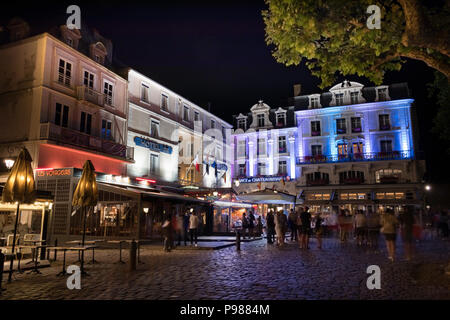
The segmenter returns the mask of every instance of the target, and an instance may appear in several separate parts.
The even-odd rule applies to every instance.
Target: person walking
[[[414,217],[413,210],[410,206],[406,206],[403,213],[398,217],[399,223],[400,223],[402,240],[404,246],[405,256],[405,260],[410,261],[412,257],[413,251],[413,233]]]
[[[176,229],[175,227],[177,241],[177,245],[180,246],[182,238],[184,238],[184,220],[183,216],[184,216],[182,212],[179,212],[176,216]]]
[[[266,224],[267,242],[268,244],[272,244],[274,243],[275,231],[275,219],[274,215],[273,210],[269,210],[266,217]]]
[[[257,224],[256,228],[257,230],[256,235],[259,237],[261,237],[263,232],[263,224],[261,215],[259,215],[257,219]]]
[[[254,238],[254,234],[255,224],[256,219],[253,213],[253,211],[250,211],[248,219],[249,239],[250,238]]]
[[[323,224],[324,220],[321,216],[320,213],[318,213],[315,218],[315,229],[314,229],[318,244],[318,249],[322,249],[322,236],[324,231],[324,227]]]
[[[184,245],[187,246],[187,244],[189,233],[188,234],[189,227],[190,217],[187,211],[183,215],[183,231],[184,241]]]
[[[297,212],[292,209],[291,209],[289,214],[288,217],[288,225],[291,232],[291,241],[297,241]]]
[[[347,231],[346,224],[346,220],[345,211],[343,210],[341,210],[338,217],[338,222],[340,235],[340,239],[341,243],[345,243],[347,240],[348,233]]]
[[[377,250],[378,248],[378,241],[380,230],[380,218],[379,214],[375,212],[372,212],[368,214],[367,220],[368,236],[368,240],[369,246],[373,249]]]
[[[397,230],[398,221],[394,214],[394,212],[392,209],[388,208],[386,212],[382,218],[381,224],[382,226],[381,231],[385,237],[388,254],[388,258],[393,262],[395,258],[395,245]]]
[[[190,235],[191,247],[194,243],[195,240],[195,247],[197,247],[198,233],[199,219],[195,212],[193,213],[192,213],[189,219],[189,227]]]
[[[358,210],[355,216],[354,221],[354,228],[356,235],[357,246],[362,246],[365,239],[365,235],[367,230],[367,220],[362,210]]]
[[[281,247],[282,246],[284,246],[285,234],[287,222],[287,218],[285,214],[284,214],[282,210],[278,211],[275,217],[275,228],[277,236],[277,245]]]
[[[162,229],[164,238],[164,251],[166,252],[170,252],[172,248],[173,235],[173,231],[171,217],[170,215],[167,215],[164,220],[162,225]]]
[[[297,213],[297,221],[296,223],[297,227],[298,239],[299,247],[302,248],[302,241],[303,227],[301,218],[303,211],[304,211],[302,207],[300,207]]]
[[[311,215],[309,212],[309,208],[305,206],[305,209],[301,214],[302,229],[302,233],[301,248],[305,249],[309,249],[309,239],[311,227]]]

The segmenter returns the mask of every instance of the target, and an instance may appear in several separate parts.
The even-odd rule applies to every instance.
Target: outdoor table
[[[29,248],[34,249],[32,255],[32,261],[30,262],[34,262],[34,268],[28,273],[34,273],[41,274],[37,267],[39,263],[38,260],[38,253],[39,249],[42,249],[47,247],[47,245],[35,245],[31,246],[27,245],[20,245],[19,248]],[[36,241],[39,242],[41,241]]]
[[[50,250],[63,251],[63,267],[61,272],[56,275],[59,276],[67,274],[66,269],[65,271],[66,261],[66,252],[69,251],[76,251],[80,252],[80,251],[92,249],[93,246],[87,246],[81,247],[49,247],[46,249]],[[81,274],[88,275],[86,271],[85,273],[83,261],[81,261]]]
[[[124,264],[125,263],[122,259],[122,243],[127,242],[126,240],[111,240],[107,242],[110,243],[119,243],[119,261],[116,263],[120,263]]]
[[[36,244],[38,243],[42,245],[42,244],[46,242],[46,240],[23,240],[23,242],[28,242],[33,244],[33,246],[29,246],[24,245],[24,247],[28,247],[32,248],[33,247],[33,248],[37,250],[37,248],[34,248],[34,247],[38,246]],[[32,261],[30,262],[34,262],[34,259],[35,255],[33,251],[32,257]],[[36,259],[38,256],[38,254],[36,254]]]
[[[92,247],[92,253],[93,255],[92,262],[90,263],[94,264],[99,262],[95,260],[95,255],[94,250],[99,246],[96,246],[97,242],[103,242],[106,240],[102,239],[96,239],[94,240],[85,240],[84,243],[90,245],[94,245],[94,247]],[[72,244],[76,244],[80,245],[82,244],[82,240],[72,240],[65,243]],[[77,261],[81,261],[80,252],[79,253],[79,260]]]
[[[22,254],[21,250],[20,250],[22,246],[18,245],[14,247],[18,250],[13,254],[14,253],[7,253],[9,254],[4,253],[5,255],[11,257],[14,261],[14,257],[17,256],[18,260],[18,268],[17,272],[22,273],[24,272],[20,269],[20,264],[22,256]],[[1,248],[4,249],[11,249],[12,251],[12,246],[5,246]]]

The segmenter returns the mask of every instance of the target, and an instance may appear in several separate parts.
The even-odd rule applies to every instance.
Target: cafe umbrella
[[[83,214],[83,228],[82,247],[85,243],[86,225],[86,208],[95,206],[98,201],[98,190],[95,173],[95,169],[91,161],[87,160],[84,164],[82,174],[74,193],[73,197],[72,206],[77,207],[81,207]],[[84,273],[83,267],[84,253],[82,253],[82,272]]]
[[[17,208],[15,220],[12,249],[12,254],[14,254],[15,250],[18,223],[21,203],[34,203],[36,198],[36,194],[35,181],[31,164],[32,162],[32,158],[26,148],[23,148],[20,152],[12,168],[2,192],[2,201],[4,202],[17,203]],[[11,281],[13,270],[13,259],[11,259],[9,273],[8,282]]]

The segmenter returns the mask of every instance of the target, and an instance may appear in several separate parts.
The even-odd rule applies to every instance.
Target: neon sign
[[[134,140],[135,144],[138,146],[144,147],[149,149],[153,151],[166,153],[171,155],[172,151],[172,147],[164,144],[158,143],[148,139],[136,136],[135,135]]]

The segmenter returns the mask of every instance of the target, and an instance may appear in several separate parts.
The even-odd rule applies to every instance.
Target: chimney
[[[294,84],[293,88],[294,90],[294,97],[299,96],[301,93],[301,84]]]

